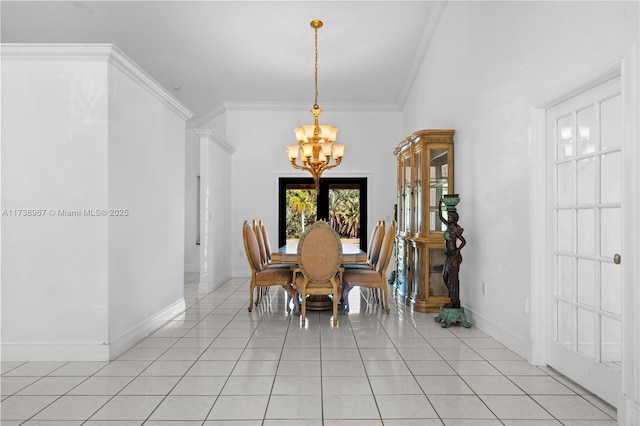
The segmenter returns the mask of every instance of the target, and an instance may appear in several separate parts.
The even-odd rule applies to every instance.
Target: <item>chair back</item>
[[[260,221],[259,224],[262,234],[265,251],[265,255],[266,257],[267,263],[271,263],[271,252],[272,254],[270,240],[268,236],[268,231],[267,233],[266,227],[262,221]]]
[[[256,238],[258,245],[261,263],[264,267],[264,265],[268,264],[263,236],[262,231],[260,227],[258,222],[254,219],[252,222],[252,229]]]
[[[336,275],[341,266],[342,258],[342,244],[339,236],[335,230],[325,222],[321,221],[317,221],[307,229],[299,241],[297,250],[299,266],[302,273],[312,282],[325,282]]]
[[[393,246],[395,242],[395,232],[396,222],[392,221],[386,232],[382,241],[379,259],[376,267],[376,271],[380,273],[385,273],[390,261],[393,250]]]
[[[373,233],[370,247],[367,254],[367,262],[369,265],[376,266],[379,258],[383,240],[385,233],[385,221],[379,221]]]
[[[375,226],[370,236],[370,237],[367,248],[367,262],[369,261],[370,257],[371,250],[373,246],[373,241],[380,225],[380,221],[378,221]]]
[[[249,264],[251,268],[254,273],[263,269],[263,265],[261,261],[259,244],[252,226],[251,227],[246,219],[243,224],[243,239],[244,243],[245,251]]]

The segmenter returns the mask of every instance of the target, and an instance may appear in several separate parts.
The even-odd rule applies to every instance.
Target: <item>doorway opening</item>
[[[339,234],[343,242],[355,244],[361,248],[367,248],[367,178],[321,178],[319,191],[317,192],[312,178],[280,178],[278,193],[278,247],[290,243],[297,242],[306,228],[317,220],[327,221]]]

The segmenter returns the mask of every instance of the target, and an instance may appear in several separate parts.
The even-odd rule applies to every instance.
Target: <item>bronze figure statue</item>
[[[458,225],[459,216],[454,206],[460,201],[456,195],[455,199],[447,200],[444,196],[439,206],[439,213],[441,221],[447,224],[447,228],[444,233],[445,247],[445,262],[443,270],[443,278],[449,292],[450,302],[444,307],[449,308],[460,308],[459,285],[459,270],[462,259],[460,252],[467,242],[462,235],[464,229]],[[447,218],[444,217],[442,210],[443,203],[447,206]]]

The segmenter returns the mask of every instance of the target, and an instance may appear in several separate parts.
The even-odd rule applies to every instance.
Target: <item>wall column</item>
[[[230,156],[236,150],[226,143],[210,129],[194,129],[194,133],[199,136],[200,150],[200,213],[200,278],[199,291],[203,293],[210,292],[230,278],[229,264],[225,264],[224,256],[229,244],[228,220],[231,201],[229,188],[230,182],[229,170],[230,164]]]

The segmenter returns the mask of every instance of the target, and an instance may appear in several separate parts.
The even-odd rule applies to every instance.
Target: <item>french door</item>
[[[554,197],[550,202],[550,251],[549,264],[552,277],[549,290],[548,355],[548,364],[608,402],[615,405],[621,388],[622,335],[623,267],[625,259],[621,252],[624,227],[623,172],[623,110],[620,78],[618,77],[561,103],[547,111],[547,133],[550,171],[548,193]]]
[[[362,248],[367,248],[367,178],[322,178],[320,182],[320,188],[317,192],[312,178],[280,178],[278,191],[279,203],[278,246],[298,240],[305,228],[310,225],[316,220],[328,221],[340,235],[343,241],[355,244]]]

